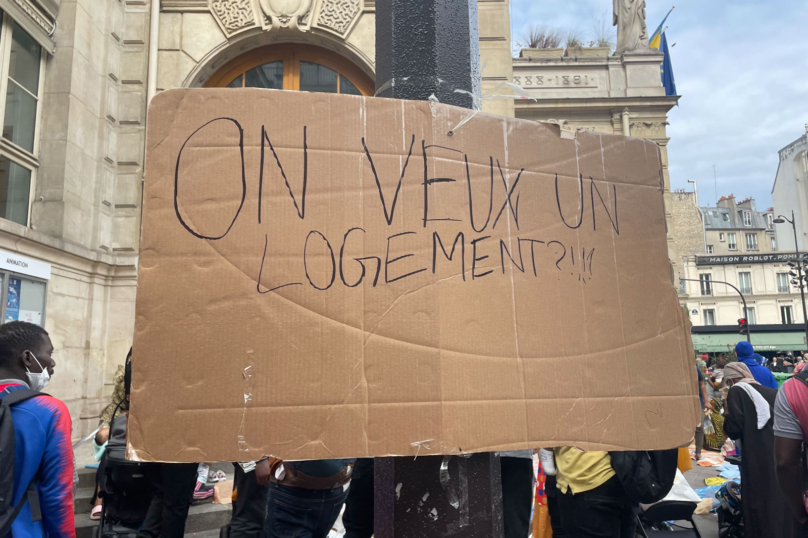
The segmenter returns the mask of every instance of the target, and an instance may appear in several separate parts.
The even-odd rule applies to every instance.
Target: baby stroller
[[[683,501],[663,501],[647,506],[641,506],[643,512],[638,516],[639,524],[636,531],[636,538],[661,538],[671,536],[685,538],[702,538],[693,521],[693,515],[697,505],[695,502]],[[688,526],[679,525],[677,521],[687,521]]]
[[[731,481],[725,482],[716,494],[716,498],[721,502],[715,511],[718,517],[719,527],[719,538],[743,538],[745,534],[743,519],[741,500],[741,486],[737,482]],[[731,464],[740,466],[741,462],[741,457],[737,455],[726,456],[726,461]]]
[[[727,481],[719,490],[716,495],[720,502],[719,506],[715,509],[718,517],[719,531],[719,538],[743,538],[745,535],[741,505],[741,485],[733,481]]]
[[[104,469],[100,495],[102,499],[102,509],[97,538],[135,538],[139,527],[145,518],[153,495],[153,485],[147,470],[148,464],[125,460],[126,416],[121,414],[113,419],[110,429],[110,438],[101,463]]]

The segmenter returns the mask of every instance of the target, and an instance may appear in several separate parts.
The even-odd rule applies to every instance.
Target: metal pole
[[[795,215],[793,209],[791,223],[793,231],[795,243],[795,251],[797,259],[798,279],[804,319],[806,344],[808,344],[808,314],[806,310],[805,294],[804,289],[805,285],[805,281],[803,277],[804,272],[803,267],[803,263],[800,257],[799,246],[798,247]]]
[[[747,320],[747,325],[746,332],[747,342],[751,342],[750,334],[751,332],[750,326],[748,322],[747,315],[747,304],[744,296],[738,288],[731,284],[727,282],[721,281],[715,281],[711,280],[710,283],[723,284],[729,286],[737,292],[741,298],[743,305],[743,318]],[[681,281],[703,282],[700,280],[694,279],[680,278]]]
[[[436,99],[440,102],[471,109],[478,101],[481,91],[477,0],[378,0],[376,4],[376,90],[379,97],[418,100]],[[501,473],[499,457],[493,453],[482,453],[464,457],[420,456],[416,459],[403,457],[376,458],[374,464],[374,535],[378,538],[409,538],[440,535],[455,538],[503,538],[503,526]]]

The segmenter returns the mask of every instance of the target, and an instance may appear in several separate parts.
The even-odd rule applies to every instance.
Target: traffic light
[[[741,319],[738,319],[738,323],[739,333],[743,335],[748,334],[748,324],[747,319],[743,318],[739,318]]]

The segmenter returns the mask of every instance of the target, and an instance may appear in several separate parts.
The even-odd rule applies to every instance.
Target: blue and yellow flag
[[[673,96],[677,95],[674,75],[672,69],[671,59],[665,32],[662,32],[661,37],[660,51],[664,53],[664,58],[661,67],[661,75],[662,83],[665,89],[667,96]]]
[[[660,50],[662,34],[664,33],[664,25],[671,12],[673,11],[674,7],[672,8],[665,17],[655,32],[654,32],[649,40],[649,46],[656,50]]]

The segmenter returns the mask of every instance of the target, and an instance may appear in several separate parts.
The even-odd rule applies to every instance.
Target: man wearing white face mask
[[[13,487],[9,497],[0,493],[0,523],[0,535],[4,535],[9,524],[11,538],[75,537],[73,510],[73,463],[71,443],[71,422],[68,410],[61,400],[37,392],[43,390],[54,372],[53,346],[47,332],[39,326],[29,323],[15,321],[0,325],[0,397],[3,401],[0,411],[0,447],[7,447],[13,429],[14,464],[13,475]],[[5,482],[0,475],[0,486]]]

